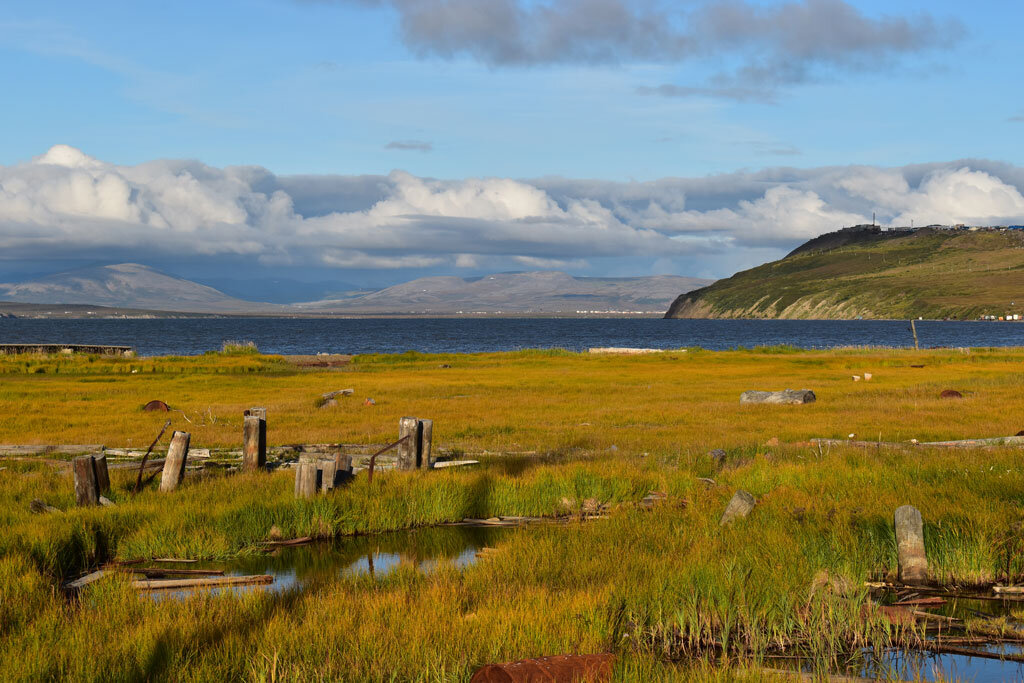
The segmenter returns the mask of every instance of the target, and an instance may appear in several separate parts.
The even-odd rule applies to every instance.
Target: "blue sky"
[[[933,163],[943,174],[964,164],[1017,192],[1024,114],[1020,36],[1024,8],[1007,2],[734,1],[727,3],[602,0],[251,0],[209,3],[69,2],[16,3],[0,17],[0,75],[4,84],[0,165],[11,180],[56,144],[68,145],[112,168],[134,167],[155,160],[194,159],[213,169],[255,165],[283,181],[301,219],[320,212],[366,211],[396,188],[391,171],[460,183],[477,178],[514,179],[539,189],[564,212],[576,200],[595,201],[632,231],[655,230],[673,241],[670,252],[639,239],[598,253],[566,243],[548,250],[535,235],[503,252],[493,245],[469,249],[461,260],[453,243],[446,259],[402,263],[395,243],[349,245],[350,231],[337,236],[344,258],[310,261],[267,239],[260,257],[275,274],[383,282],[436,271],[467,274],[540,262],[586,274],[643,274],[657,269],[718,277],[782,252],[814,230],[737,222],[735,230],[721,224],[724,214],[684,217],[688,229],[652,227],[652,218],[632,220],[613,195],[681,210],[740,212],[775,185],[810,193],[825,202],[819,233],[841,226],[830,223],[880,210],[889,219],[905,217],[907,200],[889,201],[876,191],[829,199],[839,184],[816,186],[827,168],[865,166],[884,170]],[[0,203],[0,219],[17,262],[0,263],[0,272],[52,270],[50,260],[24,247],[27,218]],[[413,203],[405,208],[434,218],[479,219],[478,231],[489,231],[494,220],[534,220],[532,215]],[[943,209],[942,217],[1017,219],[1015,200]],[[388,178],[384,192],[361,192],[324,180],[337,176]],[[608,181],[604,196],[581,185],[554,190],[550,179]],[[148,253],[149,260],[173,270],[183,255],[171,248]],[[673,200],[647,187],[673,178],[686,180]],[[241,257],[205,253],[200,270]],[[901,172],[918,194],[925,177],[912,169]],[[507,28],[500,12],[519,18],[519,33]],[[248,215],[240,220],[257,232],[264,229]],[[102,243],[84,260],[104,259]],[[210,219],[202,228],[215,232],[224,221]],[[299,188],[297,176],[322,178]],[[734,186],[708,189],[716,178]]]

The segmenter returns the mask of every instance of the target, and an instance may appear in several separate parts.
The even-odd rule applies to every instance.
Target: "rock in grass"
[[[33,499],[29,504],[30,511],[35,514],[41,514],[55,512],[62,512],[57,508],[53,507],[38,499]]]
[[[962,393],[956,390],[947,389],[940,393],[940,398],[947,399],[962,399],[963,397]]]
[[[793,405],[811,403],[816,401],[816,397],[813,391],[809,390],[792,390],[788,389],[781,391],[760,391],[754,390],[746,391],[741,394],[740,401],[741,404],[782,404]]]
[[[720,521],[720,525],[724,526],[739,518],[745,518],[753,509],[756,503],[755,498],[749,493],[739,489],[730,500],[726,508]]]
[[[716,468],[720,468],[724,465],[727,454],[725,450],[721,449],[713,449],[708,454]]]

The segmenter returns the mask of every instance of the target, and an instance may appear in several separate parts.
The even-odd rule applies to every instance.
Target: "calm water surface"
[[[424,352],[481,352],[535,348],[562,348],[576,351],[599,345],[660,348],[699,347],[717,350],[746,346],[788,344],[808,349],[858,345],[905,347],[914,344],[908,321],[688,320],[638,319],[563,319],[541,318],[493,319],[241,319],[107,320],[60,320],[0,319],[0,343],[68,343],[130,345],[143,355],[192,355],[220,348],[225,340],[254,341],[263,352],[287,354],[401,352],[412,350]],[[1024,346],[1024,323],[919,321],[916,326],[922,347]]]

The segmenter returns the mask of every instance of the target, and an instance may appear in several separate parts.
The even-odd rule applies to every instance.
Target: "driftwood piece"
[[[172,563],[187,564],[195,563],[199,560],[194,559],[180,558],[152,558],[152,562],[168,563]]]
[[[68,583],[65,587],[71,590],[77,590],[102,578],[109,572],[102,569],[86,575]]]
[[[793,390],[788,389],[781,391],[761,391],[753,390],[743,392],[740,397],[740,404],[782,404],[791,405],[811,403],[816,401],[816,397],[813,391],[809,390]]]
[[[99,504],[99,494],[93,457],[89,455],[75,457],[72,462],[74,477],[74,484],[76,504],[80,506],[90,506]]]
[[[251,472],[264,469],[266,465],[267,444],[266,439],[266,420],[256,415],[245,415],[243,419],[243,457],[242,470]]]
[[[927,582],[928,578],[927,574],[928,568],[925,552],[923,533],[923,522],[920,512],[914,507],[907,504],[897,509],[894,515],[895,531],[898,555],[898,575],[901,582],[908,585],[915,585]]]
[[[213,587],[220,587],[240,585],[271,584],[274,580],[272,575],[251,575],[247,576],[235,576],[165,580],[145,579],[132,581],[132,587],[141,590],[156,590]]]
[[[724,526],[739,518],[746,518],[755,506],[756,502],[755,498],[749,493],[739,489],[730,500],[726,507],[719,525]]]
[[[399,437],[402,442],[399,446],[397,465],[398,470],[412,470],[417,468],[417,462],[420,422],[416,417],[402,417],[399,423]]]
[[[170,492],[176,490],[184,476],[190,438],[190,434],[186,432],[175,431],[172,437],[163,469],[160,486],[160,492]]]
[[[441,461],[435,462],[432,468],[435,469],[449,468],[456,467],[480,464],[478,460],[454,460],[452,461]]]
[[[1024,594],[1024,586],[993,586],[992,591],[997,594]]]

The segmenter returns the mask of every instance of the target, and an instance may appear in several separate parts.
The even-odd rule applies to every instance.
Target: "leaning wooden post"
[[[95,465],[91,455],[77,457],[72,460],[76,501],[78,506],[90,506],[99,504],[99,494],[96,477]]]
[[[404,417],[400,419],[399,428],[399,439],[410,437],[399,445],[397,459],[397,469],[402,470],[411,470],[416,469],[418,464],[417,460],[419,441],[419,430],[420,424],[416,417]]]
[[[243,416],[253,416],[257,417],[266,421],[267,415],[266,408],[262,407],[253,407],[244,411]]]
[[[428,469],[432,467],[431,457],[432,447],[432,431],[433,423],[431,419],[419,420],[419,440],[418,457],[419,461],[418,465],[420,469]]]
[[[911,319],[910,324],[911,322],[911,328],[913,335],[915,346],[915,350],[919,350],[918,335],[917,337],[916,326],[914,319]]]
[[[914,506],[905,505],[898,508],[895,512],[894,518],[898,557],[898,575],[901,582],[908,585],[918,585],[928,582],[928,568],[924,545],[923,532],[923,522],[921,514]]]
[[[243,427],[243,456],[242,471],[254,471],[266,468],[266,419],[257,415],[245,415]]]
[[[300,462],[296,470],[296,481],[295,492],[296,498],[301,498],[306,499],[311,498],[315,495],[317,487],[317,474],[318,472],[317,463],[313,462]]]
[[[105,454],[92,456],[94,461],[94,467],[96,475],[98,495],[103,495],[109,493],[110,489],[110,483],[107,462]]]
[[[175,431],[172,436],[164,464],[160,486],[160,492],[170,492],[176,489],[184,477],[190,439],[190,434],[186,432]]]
[[[350,476],[353,472],[352,457],[350,454],[337,453],[334,455],[335,467],[336,471]]]

